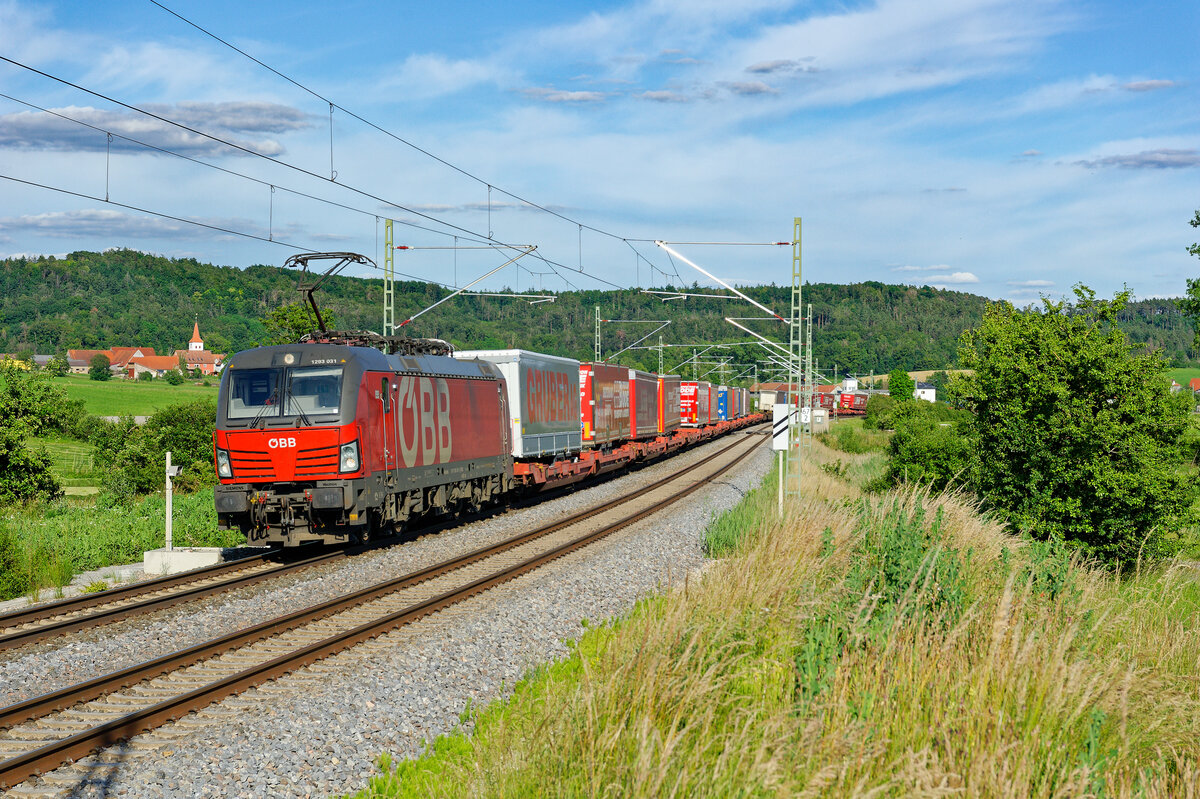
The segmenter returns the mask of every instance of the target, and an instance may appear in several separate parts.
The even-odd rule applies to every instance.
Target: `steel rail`
[[[353,646],[512,579],[634,523],[682,499],[741,462],[758,448],[757,442],[715,472],[651,506],[583,536],[460,587],[265,662],[238,673],[17,756],[0,763],[0,787],[8,787],[139,732],[144,731]],[[484,547],[404,576],[182,651],[0,710],[0,726],[10,726],[182,667],[230,649],[275,635],[465,566],[612,509],[630,501],[683,476],[700,466],[731,451],[747,439],[741,438],[729,446],[685,468],[625,496],[491,546]]]
[[[81,629],[108,624],[122,619],[155,611],[281,576],[288,573],[346,557],[351,552],[347,549],[340,549],[310,558],[239,576],[235,575],[225,580],[135,602],[102,609],[95,612],[0,635],[0,652]],[[57,612],[43,611],[40,607],[31,610],[42,611],[39,615],[31,614],[24,624],[98,605],[104,605],[181,585],[188,585],[231,571],[243,571],[247,568],[246,560],[262,561],[267,553],[218,565],[230,568],[212,568],[185,573],[146,582],[158,584],[154,587],[130,593],[120,597],[106,597],[104,602],[81,603],[65,608],[55,603]],[[0,617],[0,624],[8,624],[10,617]],[[100,593],[91,596],[102,596],[104,592]]]

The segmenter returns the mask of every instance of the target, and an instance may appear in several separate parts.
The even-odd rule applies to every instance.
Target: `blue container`
[[[717,418],[720,421],[727,421],[732,419],[731,408],[731,393],[728,387],[723,386],[718,387]]]

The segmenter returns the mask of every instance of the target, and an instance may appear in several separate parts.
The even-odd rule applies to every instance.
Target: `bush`
[[[1093,291],[1077,285],[1077,304],[1071,308],[1045,300],[1041,312],[1019,312],[1006,301],[989,307],[980,328],[964,333],[960,355],[963,366],[976,371],[954,382],[960,399],[977,415],[973,427],[978,449],[972,483],[988,505],[1006,514],[1012,529],[1042,540],[1059,539],[1086,555],[1121,565],[1164,550],[1167,534],[1177,531],[1192,500],[1196,480],[1181,469],[1180,445],[1190,417],[1191,396],[1169,394],[1163,356],[1132,345],[1116,324],[1130,292],[1119,292],[1112,301],[1096,300]]]
[[[936,492],[953,486],[966,484],[970,478],[973,447],[969,435],[955,423],[938,421],[931,413],[915,413],[900,416],[890,442],[888,471],[885,480],[892,485],[908,482],[930,486]]]
[[[165,373],[164,378],[168,384],[175,386],[184,384],[184,378],[182,374],[174,370],[172,370]]]
[[[7,423],[18,423],[31,435],[41,435],[56,431],[70,432],[86,414],[81,401],[69,400],[63,388],[53,383],[48,374],[5,367],[0,375],[0,418]]]
[[[103,485],[106,501],[125,502],[137,495],[158,490],[164,483],[165,452],[172,451],[172,462],[184,469],[175,482],[177,489],[187,492],[216,482],[212,461],[212,436],[215,424],[216,404],[209,398],[163,408],[140,427],[127,418],[98,429],[94,439],[97,447],[97,462],[109,470]]]
[[[148,382],[154,380],[154,374],[149,371],[142,371],[138,376],[137,380],[144,382]]]
[[[896,404],[896,399],[889,395],[875,394],[869,397],[865,410],[864,427],[871,429],[885,430],[892,428],[892,413]]]
[[[111,363],[108,357],[102,354],[98,354],[91,360],[88,373],[91,380],[102,381],[109,380],[112,375],[110,369]]]
[[[25,446],[23,429],[19,426],[0,421],[0,505],[4,505],[55,498],[61,495],[61,486],[51,471],[49,456],[43,451],[31,451]]]

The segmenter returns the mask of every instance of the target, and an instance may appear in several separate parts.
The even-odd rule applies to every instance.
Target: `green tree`
[[[180,385],[184,383],[184,377],[178,370],[170,370],[164,373],[164,380],[170,385]]]
[[[27,433],[38,435],[53,431],[71,431],[85,412],[81,401],[69,400],[64,389],[54,383],[46,373],[26,371],[13,367],[3,367],[0,373],[0,417],[8,423],[19,423]]]
[[[67,374],[69,370],[69,364],[65,356],[59,355],[55,355],[48,362],[46,368],[46,372],[53,376],[62,376]]]
[[[962,335],[960,355],[963,366],[976,371],[954,381],[958,396],[975,415],[973,426],[975,461],[971,482],[988,506],[1005,513],[1012,528],[1041,539],[1063,540],[1086,555],[1123,564],[1163,549],[1164,533],[1176,529],[1191,500],[1194,481],[1180,469],[1180,440],[1188,424],[1190,397],[1169,394],[1163,356],[1133,345],[1115,323],[1129,299],[1129,291],[1119,292],[1112,301],[1098,300],[1090,289],[1077,285],[1075,307],[1044,300],[1041,312],[1021,312],[1005,301],[993,304],[980,327]]]
[[[889,373],[888,384],[889,395],[895,400],[900,401],[913,398],[913,393],[915,389],[915,381],[902,369],[898,368],[893,370]]]
[[[112,375],[110,371],[110,367],[111,363],[108,357],[103,354],[98,354],[91,359],[88,375],[91,380],[102,381],[110,379]]]
[[[295,302],[277,308],[271,311],[261,320],[267,332],[267,338],[261,343],[265,345],[275,345],[295,343],[301,336],[314,332],[317,328],[315,317],[307,303]],[[336,329],[335,316],[331,310],[323,308],[321,312],[328,329]]]
[[[1187,278],[1186,283],[1186,292],[1185,297],[1177,301],[1178,306],[1186,317],[1191,321],[1194,331],[1193,348],[1200,348],[1200,279]],[[1193,243],[1187,249],[1190,254],[1200,257],[1200,243]],[[1198,209],[1189,224],[1195,228],[1200,228],[1200,210]]]
[[[0,506],[22,502],[54,499],[61,495],[61,487],[51,470],[49,456],[42,450],[32,451],[25,445],[25,433],[23,425],[6,420],[0,421]]]
[[[181,466],[184,470],[176,482],[178,489],[186,491],[214,481],[215,475],[212,459],[212,437],[215,424],[216,404],[209,398],[188,403],[169,406],[157,412],[143,425],[139,426],[126,419],[115,425],[111,425],[95,436],[97,462],[108,470],[104,488],[110,499],[131,499],[133,495],[148,493],[162,488],[164,479],[165,453],[171,450],[173,464]]]

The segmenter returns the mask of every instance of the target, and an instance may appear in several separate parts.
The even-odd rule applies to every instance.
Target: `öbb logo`
[[[398,410],[399,448],[405,467],[427,466],[451,461],[452,439],[449,386],[445,380],[411,376],[401,377],[399,385]]]
[[[270,438],[267,443],[270,449],[291,448],[296,448],[296,439],[293,437],[289,437],[285,438]]]

